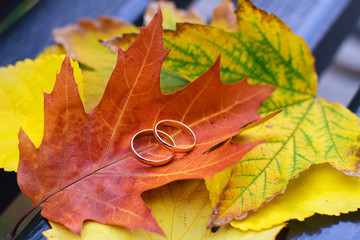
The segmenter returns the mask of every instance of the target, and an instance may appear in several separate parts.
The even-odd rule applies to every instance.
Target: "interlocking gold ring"
[[[187,152],[191,151],[194,147],[196,142],[196,137],[194,133],[188,126],[181,122],[174,120],[160,120],[155,126],[153,130],[153,132],[159,142],[164,145],[168,148],[172,150],[174,152]],[[166,125],[178,128],[178,129],[183,130],[187,132],[191,135],[193,139],[193,143],[190,145],[186,147],[177,147],[173,140],[172,143],[174,144],[172,145],[163,140],[158,133],[160,132],[158,129],[159,125]]]
[[[140,131],[134,135],[131,141],[131,147],[133,152],[139,161],[147,165],[154,166],[159,166],[164,165],[170,162],[174,157],[174,152],[172,149],[165,147],[171,151],[172,155],[166,158],[158,160],[154,160],[148,159],[142,156],[135,150],[133,142],[136,137],[139,137],[147,135],[153,135],[153,129],[146,129],[141,131]],[[169,138],[173,144],[174,146],[175,144],[175,143],[173,139],[166,133],[160,130],[157,132]]]

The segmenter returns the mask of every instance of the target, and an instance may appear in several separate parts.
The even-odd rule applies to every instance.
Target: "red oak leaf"
[[[79,235],[85,220],[94,220],[105,224],[120,225],[131,229],[143,228],[156,233],[164,234],[152,216],[150,210],[142,200],[141,193],[179,179],[210,178],[216,173],[239,161],[243,155],[258,143],[238,145],[227,142],[217,149],[208,153],[203,153],[210,148],[230,138],[237,133],[241,127],[258,119],[257,110],[263,100],[269,96],[274,87],[249,85],[246,80],[231,84],[224,84],[220,82],[219,58],[211,68],[196,80],[176,93],[165,95],[160,91],[160,75],[161,65],[168,53],[163,47],[162,34],[162,16],[158,13],[148,27],[142,30],[140,35],[127,51],[119,50],[117,64],[110,78],[101,102],[90,113],[86,113],[80,99],[68,57],[64,60],[52,94],[45,94],[45,125],[43,141],[37,150],[22,129],[19,134],[20,161],[18,172],[18,183],[23,193],[33,201],[33,207],[42,206],[42,216],[52,221],[61,223]],[[141,130],[152,128],[161,119],[173,119],[183,122],[192,128],[197,138],[197,144],[190,153],[179,155],[169,164],[158,167],[149,167],[137,161],[131,151],[130,142],[134,134]],[[162,154],[154,141],[145,141],[141,138],[136,149],[141,153],[153,150],[153,155]],[[186,141],[186,133],[175,137],[176,142]]]

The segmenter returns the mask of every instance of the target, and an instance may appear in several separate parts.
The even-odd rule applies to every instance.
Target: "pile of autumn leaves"
[[[125,217],[135,222],[125,226],[136,229],[132,232],[126,228],[102,224],[97,213],[85,219],[92,219],[97,221],[86,221],[81,231],[82,239],[148,239],[174,239],[218,239],[273,239],[291,218],[302,220],[316,213],[334,215],[359,209],[360,186],[359,173],[359,119],[344,107],[337,104],[331,104],[315,96],[317,76],[314,70],[314,60],[305,42],[293,33],[281,20],[258,9],[247,1],[238,0],[239,9],[234,12],[230,1],[225,1],[214,13],[210,26],[205,25],[202,19],[193,14],[176,10],[171,4],[162,3],[163,29],[162,36],[165,49],[171,49],[164,62],[160,59],[168,54],[159,47],[154,46],[154,54],[144,60],[154,68],[159,65],[161,91],[178,102],[185,101],[186,92],[197,94],[195,90],[204,89],[205,103],[217,105],[209,92],[219,70],[222,82],[245,90],[234,99],[239,102],[241,112],[257,112],[263,117],[279,110],[284,111],[254,128],[244,128],[222,146],[200,157],[190,155],[189,165],[196,166],[196,161],[227,161],[233,149],[248,146],[228,168],[205,180],[174,180],[196,178],[192,171],[181,165],[176,173],[169,171],[183,159],[176,159],[162,170],[162,174],[169,170],[168,184],[139,194],[151,210],[151,214],[162,229],[162,233],[151,227],[151,217],[149,222],[136,220],[131,211]],[[19,127],[23,130],[20,134],[21,158],[38,154],[34,147],[55,145],[49,132],[53,129],[45,124],[44,134],[44,98],[42,92],[51,93],[65,52],[82,65],[81,70],[76,62],[72,62],[74,74],[86,112],[97,113],[106,108],[106,84],[122,74],[124,65],[118,60],[117,71],[110,77],[116,63],[118,46],[125,51],[138,36],[140,29],[130,24],[111,18],[101,18],[97,21],[83,20],[77,24],[54,30],[55,41],[61,45],[49,47],[33,61],[27,60],[0,70],[1,101],[5,103],[0,110],[0,116],[3,123],[0,127],[0,165],[10,172],[18,169],[19,153],[17,143]],[[58,206],[54,201],[64,202],[59,198],[45,203],[35,191],[43,192],[40,186],[22,186],[29,180],[21,174],[19,184],[25,195],[29,196],[35,205],[43,206],[43,215],[56,210],[49,209],[49,205]],[[143,30],[136,46],[137,53],[121,52],[119,59],[124,61],[141,59],[149,45],[149,30],[158,29],[153,22],[147,31]],[[81,238],[59,223],[51,222],[52,229],[43,233],[49,239],[76,239]],[[141,167],[135,171],[132,166],[134,162],[125,158],[114,165],[117,170],[128,169],[125,175],[133,172],[140,175],[142,180],[155,182],[162,177],[154,172],[151,180],[146,180],[150,172],[144,173]],[[45,97],[45,109],[57,109],[58,100],[54,100],[58,90]],[[65,60],[58,78],[70,81],[65,73],[72,73],[69,61]],[[145,16],[145,22],[149,23],[157,9],[158,5],[150,5]],[[74,189],[70,181],[61,185],[64,191],[81,192],[81,187]],[[237,120],[240,128],[258,119],[249,117]],[[249,83],[260,85],[258,90],[238,81],[246,77]],[[69,227],[71,220],[55,219],[77,233],[76,227]],[[91,121],[93,115],[84,113],[75,115]],[[74,215],[82,215],[73,208],[69,218],[78,221]],[[215,233],[205,227],[222,226]],[[248,109],[253,102],[259,102],[260,107]],[[260,96],[253,101],[245,98],[256,94]],[[78,111],[79,104],[65,108]],[[215,139],[225,141],[229,138],[224,135]],[[106,167],[105,175],[116,170]],[[187,21],[197,24],[181,23],[175,27],[174,23]],[[215,173],[207,170],[205,176],[211,176]],[[110,192],[114,185],[104,185]],[[149,79],[159,77],[155,71]],[[233,114],[233,108],[222,112]],[[25,140],[24,131],[31,140]],[[19,171],[26,168],[23,162]],[[194,86],[202,81],[204,86]],[[222,96],[216,96],[220,101],[224,101]]]

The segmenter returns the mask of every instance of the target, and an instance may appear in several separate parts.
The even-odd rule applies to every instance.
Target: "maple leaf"
[[[259,109],[260,115],[279,109],[285,108],[284,112],[260,127],[247,132],[238,138],[238,143],[260,139],[268,139],[267,142],[255,148],[235,166],[230,176],[224,175],[209,183],[209,190],[226,188],[216,208],[209,226],[222,225],[234,219],[242,219],[284,191],[290,180],[312,165],[327,162],[340,171],[349,175],[360,176],[359,159],[360,139],[359,118],[339,104],[331,104],[324,100],[316,97],[317,76],[314,69],[314,60],[306,44],[299,36],[295,36],[291,31],[280,19],[257,8],[250,1],[240,0],[238,4],[239,8],[236,12],[238,20],[238,32],[231,32],[203,25],[177,24],[177,31],[164,31],[165,46],[173,49],[164,63],[163,68],[169,69],[190,80],[203,73],[220,52],[222,54],[221,77],[225,82],[234,82],[246,75],[251,83],[272,85],[277,87],[270,98],[265,101]],[[128,46],[135,35],[131,35],[106,41],[107,46]],[[333,214],[338,214],[339,209],[333,209]],[[320,207],[316,212],[322,212]],[[348,209],[354,209],[354,205]],[[223,183],[220,187],[219,182]]]
[[[211,205],[208,196],[209,192],[207,190],[203,180],[189,180],[185,181],[177,181],[155,189],[145,192],[142,196],[147,205],[151,206],[153,215],[168,237],[164,237],[147,231],[143,229],[138,229],[131,231],[123,227],[115,227],[91,221],[86,221],[81,233],[81,237],[72,232],[59,224],[50,222],[52,228],[42,233],[50,240],[65,240],[118,239],[151,239],[155,240],[176,239],[200,239],[227,240],[236,239],[259,240],[263,239],[266,240],[275,239],[277,234],[285,225],[281,225],[261,232],[253,231],[244,232],[230,226],[231,225],[223,226],[214,233],[210,229],[206,229],[206,225],[211,213]]]
[[[106,224],[124,226],[130,229],[143,228],[163,235],[163,232],[151,215],[150,210],[140,197],[141,193],[179,179],[202,178],[210,178],[217,172],[239,161],[243,155],[260,142],[245,144],[230,144],[229,140],[216,150],[202,154],[213,146],[223,142],[239,132],[239,128],[259,119],[257,109],[263,100],[267,98],[274,88],[270,86],[249,85],[246,80],[231,84],[224,84],[220,81],[219,60],[205,73],[192,83],[174,94],[163,95],[159,85],[161,65],[168,53],[163,47],[161,21],[161,15],[157,14],[147,28],[143,29],[137,39],[126,52],[119,50],[117,63],[100,102],[90,113],[86,113],[79,96],[68,57],[64,61],[53,91],[50,95],[45,94],[45,106],[44,137],[40,146],[37,150],[22,129],[19,134],[20,161],[18,171],[18,183],[23,193],[33,201],[33,207],[42,206],[42,216],[50,220],[61,223],[79,235],[84,221],[93,220]],[[172,119],[181,121],[192,128],[197,138],[197,144],[193,150],[184,156],[176,156],[172,163],[161,167],[147,167],[137,161],[130,152],[130,141],[133,135],[140,130],[151,128],[161,119]],[[160,154],[152,142],[144,141],[139,152],[155,149],[155,154]],[[183,140],[180,134],[175,140]]]
[[[43,105],[43,92],[51,92],[55,82],[55,73],[60,69],[61,63],[65,56],[60,56],[51,55],[40,57],[33,61],[29,59],[17,62],[15,66],[0,67],[0,100],[1,104],[0,111],[0,120],[2,124],[0,126],[0,165],[6,171],[16,171],[18,166],[19,159],[18,138],[18,134],[20,126],[27,132],[30,138],[36,146],[39,146],[43,135],[43,120],[44,116]],[[75,78],[79,85],[79,90],[82,97],[82,77],[77,63],[73,62]]]

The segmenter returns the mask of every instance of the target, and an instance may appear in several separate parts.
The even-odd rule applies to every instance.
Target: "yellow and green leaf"
[[[0,67],[0,100],[1,104],[0,111],[0,117],[1,121],[0,128],[0,166],[7,171],[16,171],[19,161],[18,138],[18,133],[21,126],[38,148],[43,137],[44,119],[44,107],[43,92],[49,93],[52,91],[55,81],[57,72],[59,72],[64,56],[51,55],[40,57],[33,61],[28,59],[20,62],[17,62],[15,66]],[[77,63],[73,62],[72,64],[76,81],[79,85],[79,89],[82,96],[82,78],[80,70]]]
[[[308,168],[313,164],[328,162],[334,167],[345,173],[358,176],[358,158],[357,154],[359,150],[358,141],[359,131],[358,127],[360,120],[348,110],[338,104],[330,104],[321,99],[311,99],[291,107],[289,112],[289,107],[273,121],[271,120],[256,129],[251,129],[238,137],[238,141],[255,139],[261,136],[268,137],[268,141],[247,154],[241,162],[234,167],[228,184],[217,207],[220,213],[219,218],[232,216],[234,212],[238,212],[237,217],[243,217],[280,193],[287,185],[289,181],[302,171]],[[310,216],[316,212],[322,213],[323,206],[318,204],[317,208],[310,208],[311,214],[303,212],[298,215],[298,209],[292,209],[291,214],[301,219]],[[360,207],[359,202],[352,202],[353,205],[346,205],[349,211]],[[327,214],[338,214],[340,209],[335,207]],[[259,221],[257,228],[267,227],[273,223],[270,221],[263,227]],[[323,190],[322,194],[326,196],[327,190],[331,195],[331,187]],[[343,202],[343,195],[338,195],[337,202]],[[360,194],[356,187],[352,186],[355,193]],[[315,195],[309,195],[304,198],[312,199]],[[323,181],[330,180],[323,177]],[[341,184],[347,184],[344,180]],[[332,182],[326,183],[331,186]],[[291,118],[286,115],[291,114]]]
[[[91,221],[87,221],[84,226],[81,233],[81,237],[57,223],[51,223],[52,229],[48,230],[43,233],[49,240],[77,240],[82,239],[86,240],[97,239],[127,239],[131,240],[152,239],[157,239],[161,240],[170,239],[209,239],[230,240],[234,239],[245,240],[258,240],[265,239],[267,240],[274,239],[278,233],[284,226],[282,225],[263,231],[251,231],[243,232],[229,225],[223,226],[216,232],[212,232],[211,229],[206,229],[206,225],[211,212],[211,206],[207,190],[203,180],[190,180],[174,182],[162,187],[149,191],[142,195],[147,205],[151,207],[153,215],[165,233],[166,237],[141,229],[137,229],[132,232],[125,228],[106,225]]]
[[[225,176],[223,180],[226,184],[220,186],[218,181],[208,181],[208,189],[226,187],[210,221],[209,226],[222,225],[236,218],[245,218],[249,212],[256,210],[265,202],[269,201],[284,190],[290,180],[313,164],[328,162],[338,170],[350,175],[359,175],[359,119],[347,109],[337,104],[331,104],[315,97],[317,78],[314,68],[314,60],[305,42],[299,36],[295,36],[281,20],[257,8],[247,1],[238,1],[239,8],[236,13],[238,20],[238,32],[229,32],[208,26],[185,24],[179,24],[176,31],[164,31],[165,47],[173,49],[164,63],[163,68],[173,71],[190,80],[194,79],[208,68],[221,53],[221,79],[228,83],[247,77],[251,83],[273,85],[277,87],[270,98],[260,107],[259,113],[264,115],[275,110],[284,109],[283,113],[262,125],[261,127],[244,132],[233,141],[237,142],[259,139],[268,139],[267,143],[258,146],[233,168],[230,178]],[[117,45],[126,47],[128,43],[126,38],[117,40]]]
[[[268,14],[246,1],[239,1],[239,9],[236,13],[238,18],[238,32],[229,32],[208,26],[184,24],[178,25],[177,31],[168,31],[164,33],[165,46],[172,49],[163,67],[172,70],[189,79],[193,79],[204,72],[220,53],[222,58],[221,65],[221,77],[224,82],[235,82],[246,76],[252,83],[273,85],[277,87],[271,98],[264,102],[259,111],[262,115],[272,111],[284,108],[284,112],[260,127],[244,132],[234,141],[242,141],[258,139],[268,139],[267,143],[260,145],[250,152],[243,160],[234,167],[229,178],[224,178],[227,186],[219,202],[209,225],[211,226],[224,224],[235,218],[245,218],[248,213],[257,209],[265,202],[269,201],[284,190],[290,180],[313,164],[328,162],[340,171],[350,175],[359,175],[358,163],[360,158],[357,154],[360,147],[358,139],[360,135],[359,124],[359,119],[345,108],[337,104],[329,104],[324,100],[315,98],[317,76],[314,70],[314,60],[305,42],[299,37],[294,35],[288,27],[276,17]]]
[[[243,231],[252,230],[259,230],[268,228],[275,226],[291,219],[303,220],[308,217],[312,216],[315,212],[319,214],[334,215],[338,216],[342,213],[347,213],[351,211],[356,211],[359,207],[358,199],[360,199],[360,178],[346,175],[336,170],[328,164],[321,164],[317,165],[313,165],[307,170],[300,174],[298,178],[292,179],[286,189],[283,195],[279,195],[269,203],[265,203],[257,212],[252,212],[242,221],[232,221],[231,225]]]

